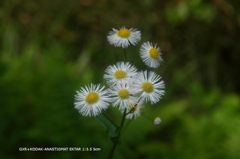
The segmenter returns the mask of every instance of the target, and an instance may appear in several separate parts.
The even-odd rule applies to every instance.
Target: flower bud
[[[158,117],[154,119],[154,125],[156,126],[160,124],[161,123],[161,119]]]

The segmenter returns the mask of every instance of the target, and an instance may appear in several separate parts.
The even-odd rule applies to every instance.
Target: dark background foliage
[[[114,157],[119,159],[126,158],[201,159],[238,158],[240,154],[239,150],[240,144],[240,109],[239,86],[240,76],[239,72],[240,64],[240,19],[239,2],[235,0],[228,1],[224,0],[170,0],[166,1],[148,0],[136,1],[108,0],[70,0],[66,1],[56,0],[49,1],[45,0],[0,0],[0,118],[1,122],[0,131],[0,157],[9,159],[18,158],[65,158],[106,158],[111,148],[112,143],[100,123],[94,118],[82,117],[74,107],[74,94],[80,87],[92,83],[105,83],[102,77],[107,66],[123,60],[123,50],[110,45],[106,37],[111,29],[123,26],[137,28],[142,32],[142,39],[138,45],[127,48],[128,60],[140,61],[139,52],[140,45],[147,40],[156,43],[161,47],[164,60],[163,65],[156,69],[149,69],[141,61],[135,64],[139,70],[151,70],[161,75],[166,85],[166,94],[160,102],[154,105],[146,104],[144,111],[145,115],[151,118],[160,117],[163,121],[158,127],[154,127],[151,121],[146,118],[141,117],[131,122],[122,137],[122,141],[115,153]],[[19,147],[89,147],[102,148],[97,152],[70,151],[64,152],[19,152]],[[116,123],[120,123],[120,113],[117,109],[110,107],[106,112]]]

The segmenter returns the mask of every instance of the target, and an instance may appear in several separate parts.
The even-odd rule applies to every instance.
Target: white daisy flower
[[[115,107],[119,106],[119,110],[121,110],[127,108],[128,108],[129,103],[137,102],[137,98],[132,95],[136,93],[135,92],[133,88],[129,86],[129,84],[125,82],[117,82],[116,85],[114,85],[110,86],[109,92],[112,97],[113,103],[112,102],[113,107]]]
[[[129,30],[124,27],[123,27],[118,30],[113,28],[113,31],[110,31],[108,36],[107,36],[109,43],[117,47],[127,48],[130,44],[135,45],[140,41],[141,37],[141,32],[136,30],[136,29],[131,28]]]
[[[162,53],[161,55],[161,50],[155,43],[155,46],[153,46],[153,44],[149,42],[146,42],[142,44],[140,50],[140,55],[144,63],[148,66],[152,68],[156,68],[159,67],[161,62],[163,62],[163,59],[161,57]]]
[[[101,88],[99,84],[97,85],[92,84],[89,86],[81,87],[80,91],[76,91],[77,93],[77,95],[75,95],[75,99],[76,101],[74,104],[76,109],[84,116],[89,116],[89,117],[93,116],[97,116],[103,110],[107,109],[109,105],[109,102],[111,102],[111,100],[109,96],[108,97],[108,93],[106,90],[102,90],[104,89],[104,86],[102,87]]]
[[[135,91],[140,92],[142,92],[141,96],[142,100],[145,100],[146,98],[146,101],[150,100],[151,102],[151,104],[153,104],[157,102],[161,99],[161,96],[163,96],[165,92],[163,89],[165,88],[165,85],[163,81],[162,81],[160,76],[155,73],[151,71],[149,73],[146,71],[141,71],[138,75],[135,81],[134,86],[135,86],[137,90]]]
[[[108,66],[106,70],[105,69],[106,74],[104,74],[104,79],[108,81],[106,82],[110,85],[117,84],[115,83],[122,81],[127,82],[132,79],[129,78],[133,77],[137,75],[137,71],[136,67],[132,65],[128,62],[119,62],[115,65]]]
[[[126,118],[131,120],[136,118],[140,116],[141,115],[141,111],[140,110],[143,106],[142,107],[142,103],[135,104],[137,103],[133,102],[131,103],[129,103],[128,108],[126,114],[127,112]],[[124,113],[124,110],[122,110],[122,113]]]

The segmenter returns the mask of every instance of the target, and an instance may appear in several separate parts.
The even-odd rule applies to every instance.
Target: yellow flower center
[[[119,80],[125,78],[127,76],[127,72],[122,70],[118,70],[114,73],[114,77]]]
[[[97,102],[98,102],[99,98],[99,97],[98,93],[94,92],[89,92],[85,99],[85,101],[89,104],[93,104]]]
[[[129,30],[127,29],[120,29],[117,33],[117,35],[123,38],[128,38],[130,35],[131,34]]]
[[[157,59],[158,58],[160,54],[156,48],[152,48],[149,50],[149,54],[152,58]]]
[[[131,113],[135,112],[137,110],[138,105],[136,105],[135,101],[134,103],[130,103],[129,106],[128,110]],[[135,106],[136,105],[136,106]]]
[[[148,93],[149,93],[153,92],[154,88],[152,84],[153,83],[148,82],[144,82],[142,85],[142,87],[143,91],[144,91]]]
[[[118,92],[118,96],[122,99],[126,99],[129,98],[130,94],[128,90],[126,89],[122,89]]]

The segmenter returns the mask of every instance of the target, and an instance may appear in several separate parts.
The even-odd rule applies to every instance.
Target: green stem
[[[124,123],[126,115],[126,109],[125,107],[124,112],[123,117],[122,117],[120,129],[118,133],[116,141],[113,146],[109,156],[109,159],[112,159],[114,152],[119,141],[120,136],[122,128],[123,128]]]
[[[146,118],[151,120],[151,121],[155,120],[142,114],[140,115]]]
[[[123,134],[123,133],[126,129],[132,120],[128,120],[127,124],[126,125],[123,129],[121,134]]]
[[[142,61],[141,58],[140,60],[134,61],[131,63],[135,64]]]
[[[124,48],[124,60],[126,63],[127,59],[126,48]]]

